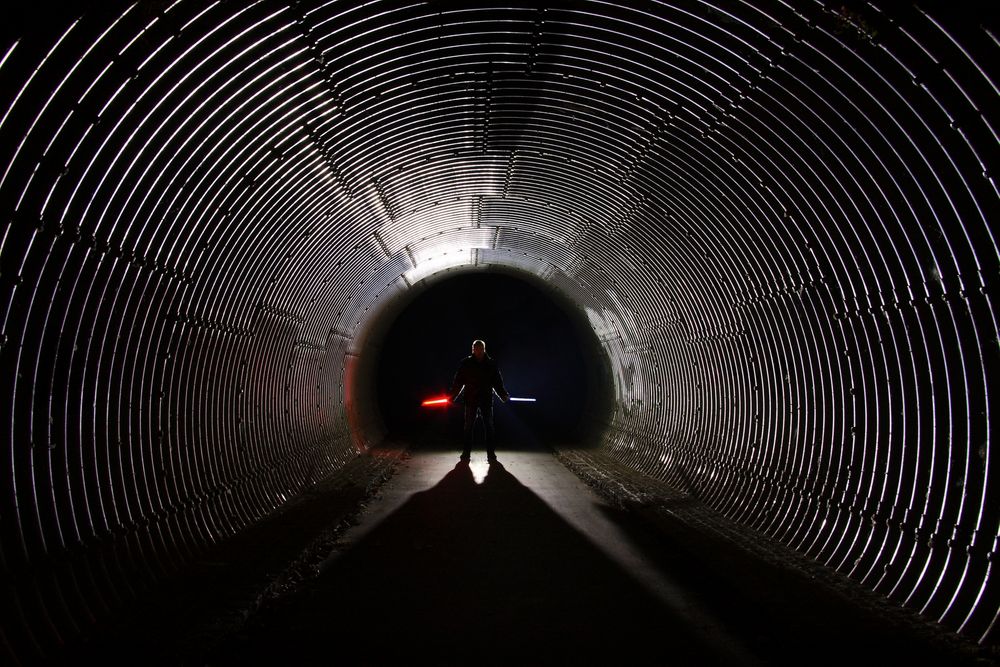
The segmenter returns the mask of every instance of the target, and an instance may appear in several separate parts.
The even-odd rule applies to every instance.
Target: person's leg
[[[462,458],[470,458],[471,454],[471,448],[473,440],[475,419],[477,415],[477,407],[467,403],[464,407],[463,440],[463,451],[461,455]]]
[[[481,407],[485,433],[485,443],[488,459],[492,460],[496,458],[494,439],[495,432],[494,430],[493,409],[492,405],[488,405]]]

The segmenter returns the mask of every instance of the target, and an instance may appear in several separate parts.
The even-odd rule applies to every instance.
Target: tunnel
[[[505,450],[545,442],[587,448],[599,444],[594,438],[609,417],[613,403],[613,384],[607,360],[586,316],[567,298],[531,274],[491,267],[480,271],[457,270],[443,272],[412,289],[382,318],[382,324],[364,340],[365,362],[359,365],[356,389],[377,416],[372,417],[385,437],[428,445],[435,440],[448,448],[453,435],[462,431],[464,414],[445,399],[452,396],[456,353],[470,353],[470,342],[482,338],[487,354],[497,360],[506,389],[515,397],[510,410],[496,409],[493,414]]]
[[[0,510],[3,599],[0,651],[13,664],[39,663],[87,637],[214,546],[232,539],[385,441],[389,430],[375,394],[381,340],[416,296],[451,281],[504,277],[526,281],[566,308],[588,346],[588,366],[608,392],[607,410],[586,410],[586,452],[682,493],[733,524],[974,646],[996,646],[1000,591],[994,571],[1000,522],[997,459],[992,453],[1000,344],[997,333],[998,32],[994,14],[958,2],[691,0],[458,3],[441,0],[140,0],[62,4],[41,0],[8,10],[0,35],[0,384],[4,489]]]

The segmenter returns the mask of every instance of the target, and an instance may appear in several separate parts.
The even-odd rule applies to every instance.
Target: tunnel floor
[[[839,664],[849,660],[861,663],[962,664],[968,657],[863,608],[805,576],[763,562],[722,538],[697,533],[686,525],[660,522],[654,525],[637,513],[616,509],[585,484],[545,448],[527,446],[517,451],[499,451],[499,461],[491,464],[480,451],[466,464],[451,449],[418,449],[406,458],[354,527],[341,534],[315,579],[259,610],[242,629],[214,649],[206,664],[508,664]]]

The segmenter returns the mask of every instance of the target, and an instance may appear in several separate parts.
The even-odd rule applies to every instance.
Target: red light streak
[[[442,405],[450,403],[450,399],[446,397],[438,398],[430,399],[422,401],[421,406],[431,406]]]

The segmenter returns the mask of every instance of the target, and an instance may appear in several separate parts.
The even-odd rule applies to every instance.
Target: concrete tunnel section
[[[532,276],[573,302],[604,349],[615,406],[599,429],[601,449],[620,463],[685,491],[731,519],[849,577],[859,585],[981,644],[996,643],[998,499],[990,394],[997,384],[997,32],[990,16],[942,3],[589,2],[538,4],[278,1],[178,2],[92,3],[78,15],[37,2],[5,26],[0,51],[0,282],[0,384],[4,489],[0,514],[4,601],[0,652],[19,661],[38,660],[91,630],[210,546],[238,533],[377,443],[380,429],[364,398],[370,338],[412,291],[445,272],[498,269]]]
[[[545,392],[540,399],[549,418],[542,419],[533,409],[526,423],[519,423],[518,434],[537,440],[572,442],[577,448],[598,446],[615,402],[611,368],[601,340],[596,336],[587,313],[600,305],[572,284],[548,280],[524,270],[486,262],[438,271],[384,302],[355,338],[358,354],[348,357],[346,370],[347,410],[353,432],[362,434],[363,441],[376,444],[386,438],[439,440],[443,437],[451,444],[459,424],[418,406],[424,398],[446,394],[456,359],[467,354],[470,343],[486,329],[493,331],[490,337],[503,336],[498,348],[518,360],[502,367],[512,394]],[[519,319],[515,322],[484,321],[483,311]],[[558,392],[567,396],[552,394],[563,381],[577,384]],[[557,310],[563,317],[542,317],[540,311]],[[517,436],[510,432],[503,439],[509,448]],[[419,355],[430,361],[419,364],[408,358]],[[572,349],[572,359],[554,348]],[[495,356],[497,350],[489,344],[488,351]],[[508,309],[503,301],[516,301]],[[403,348],[399,353],[387,346]]]

